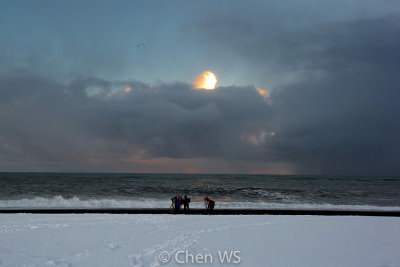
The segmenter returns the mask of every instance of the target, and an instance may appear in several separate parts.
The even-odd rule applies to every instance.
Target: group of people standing
[[[174,213],[179,213],[181,210],[182,205],[184,208],[184,212],[190,211],[189,210],[190,197],[189,199],[187,196],[188,195],[184,195],[183,199],[180,195],[178,195],[171,198],[172,203],[171,204],[171,212],[174,211]],[[205,208],[209,211],[211,212],[214,208],[215,204],[215,201],[210,198],[207,195],[204,199],[205,203]]]
[[[190,197],[189,199],[186,194],[183,199],[180,195],[174,196],[176,197],[171,198],[172,203],[171,205],[171,209],[174,208],[175,213],[176,213],[180,212],[182,205],[184,208],[184,210],[185,212],[189,210]]]

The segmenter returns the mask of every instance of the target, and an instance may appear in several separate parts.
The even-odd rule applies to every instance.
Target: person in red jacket
[[[215,201],[210,198],[207,195],[204,199],[205,201],[205,205],[207,210],[212,211],[215,205]]]
[[[179,210],[180,210],[183,203],[183,199],[182,198],[179,194],[178,196],[179,204]]]

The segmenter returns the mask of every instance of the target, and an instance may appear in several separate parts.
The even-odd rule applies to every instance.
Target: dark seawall
[[[306,210],[302,209],[298,210],[290,209],[216,209],[211,212],[204,209],[192,209],[187,212],[181,211],[178,215],[304,215],[327,216],[373,216],[396,217],[400,217],[400,211],[390,211],[368,210]],[[5,209],[0,209],[0,213],[16,214],[17,213],[42,214],[173,214],[170,209],[154,208],[135,209],[125,208],[109,208],[89,209],[49,208],[45,209],[43,208],[37,209],[7,208]]]

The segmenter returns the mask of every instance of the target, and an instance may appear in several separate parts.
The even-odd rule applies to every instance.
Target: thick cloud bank
[[[69,168],[84,162],[123,162],[127,164],[145,163],[150,158],[170,158],[179,159],[202,158],[220,158],[226,160],[243,160],[252,159],[263,150],[261,144],[256,144],[247,138],[269,130],[268,122],[272,114],[271,108],[253,87],[221,87],[214,91],[194,90],[191,85],[182,83],[148,85],[135,81],[113,82],[92,78],[78,79],[66,86],[47,79],[21,75],[0,78],[1,115],[0,122],[2,126],[0,154],[2,158],[2,167],[6,169],[14,164],[23,166],[35,162],[39,164],[48,163],[56,163],[65,164]]]

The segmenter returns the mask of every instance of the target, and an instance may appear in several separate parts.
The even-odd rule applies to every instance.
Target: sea
[[[177,195],[187,195],[191,200],[191,208],[204,208],[204,197],[208,196],[216,201],[216,208],[280,209],[310,209],[355,210],[400,210],[400,177],[379,176],[375,177],[361,176],[273,175],[219,174],[149,174],[105,173],[0,173],[0,209],[31,208],[74,208],[78,209],[97,208],[169,208],[171,204],[171,198]]]

